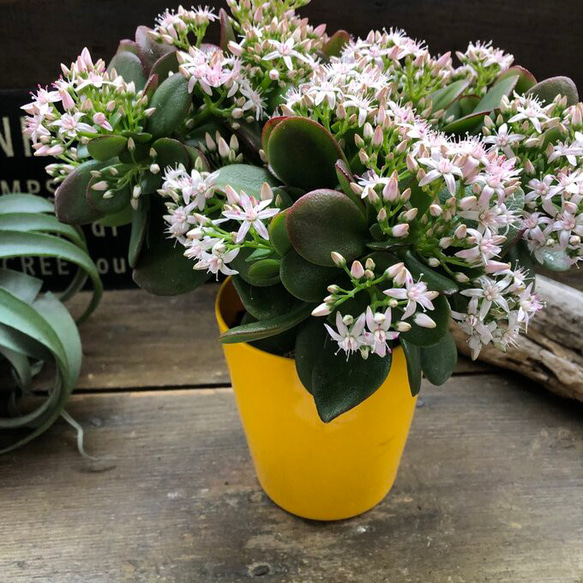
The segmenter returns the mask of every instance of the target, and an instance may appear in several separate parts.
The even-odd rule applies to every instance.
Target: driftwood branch
[[[503,353],[492,347],[485,347],[480,354],[479,359],[496,366],[516,371],[537,382],[558,395],[583,401],[583,292],[543,276],[537,276],[536,288],[537,294],[546,302],[546,308],[531,321],[527,335],[521,338],[519,346]],[[468,347],[465,334],[456,326],[452,329],[459,351],[469,356]]]

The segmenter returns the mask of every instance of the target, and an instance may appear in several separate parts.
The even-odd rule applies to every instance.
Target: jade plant
[[[60,223],[55,217],[52,203],[40,197],[27,194],[11,194],[0,196],[0,258],[6,267],[0,268],[0,362],[12,371],[12,382],[5,382],[0,389],[0,453],[11,451],[40,435],[62,416],[80,431],[79,427],[65,411],[65,405],[77,381],[82,361],[81,343],[75,322],[62,302],[70,299],[81,289],[89,278],[94,292],[88,306],[78,321],[83,321],[98,305],[102,292],[102,285],[95,265],[89,257],[84,237],[79,228]],[[69,286],[58,296],[43,288],[43,280],[17,270],[19,258],[53,258],[68,262],[76,267],[76,272]],[[44,397],[32,391],[33,377],[50,364],[54,375],[53,385]],[[78,443],[82,452],[81,436]]]
[[[561,76],[538,82],[529,71],[513,64],[513,57],[488,43],[471,43],[464,53],[433,56],[425,45],[396,30],[373,31],[364,39],[354,39],[341,31],[328,38],[294,13],[304,2],[230,1],[232,16],[200,9],[163,14],[154,30],[138,29],[136,43],[124,42],[106,74],[104,64],[93,65],[87,81],[88,55],[69,68],[70,82],[38,96],[29,107],[29,130],[40,153],[72,158],[50,170],[66,176],[57,194],[59,216],[77,223],[76,210],[102,208],[123,193],[123,213],[133,221],[130,255],[138,284],[158,293],[185,291],[220,273],[231,277],[245,310],[239,322],[220,337],[223,343],[248,342],[262,350],[294,358],[300,380],[313,397],[320,417],[327,423],[362,402],[381,386],[389,373],[396,346],[404,351],[412,394],[419,392],[422,374],[434,384],[444,384],[456,365],[457,351],[448,327],[455,321],[466,332],[474,358],[487,343],[506,351],[543,304],[533,291],[536,265],[564,271],[582,259],[583,108],[572,80]],[[102,87],[111,85],[131,93],[140,129],[122,123],[130,107]],[[208,23],[221,20],[221,48],[202,43]],[[127,85],[133,70],[121,68],[122,58],[145,72],[142,91]],[[66,138],[63,125],[64,110],[89,126]],[[105,136],[87,101],[113,113]],[[143,57],[152,53],[173,66],[161,73]],[[77,100],[69,111],[60,91]],[[102,209],[103,220],[118,220]]]

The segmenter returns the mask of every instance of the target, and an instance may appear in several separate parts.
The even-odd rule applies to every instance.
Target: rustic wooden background
[[[532,71],[539,78],[560,74],[571,76],[583,88],[581,61],[583,45],[583,2],[578,0],[313,0],[302,12],[316,23],[327,22],[329,32],[343,27],[356,34],[365,34],[372,27],[402,27],[413,37],[426,39],[434,52],[464,49],[470,39],[490,40],[515,55],[518,62]],[[168,6],[176,6],[178,2],[159,0],[0,0],[0,88],[27,88],[51,82],[59,72],[58,63],[71,61],[85,45],[96,55],[109,58],[114,52],[120,38],[132,37],[137,24],[151,24],[158,13]],[[218,7],[224,5],[224,0],[207,0],[203,3]]]

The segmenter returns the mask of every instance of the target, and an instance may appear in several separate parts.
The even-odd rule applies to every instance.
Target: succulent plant
[[[75,322],[62,302],[67,300],[82,289],[87,279],[91,280],[93,294],[89,304],[79,321],[86,319],[98,305],[102,292],[102,286],[96,267],[88,255],[84,237],[80,229],[60,223],[55,217],[52,203],[40,197],[27,194],[0,195],[0,259],[5,263],[22,258],[54,258],[68,262],[78,268],[68,288],[58,296],[43,288],[43,280],[7,267],[0,268],[0,361],[7,364],[13,373],[13,384],[0,388],[0,453],[11,451],[42,434],[62,415],[70,420],[64,410],[67,400],[75,386],[80,370],[82,357],[80,337]],[[46,365],[54,365],[54,383],[45,397],[31,393],[32,378]]]

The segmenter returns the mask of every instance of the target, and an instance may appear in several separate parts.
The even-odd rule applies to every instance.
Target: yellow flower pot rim
[[[221,309],[221,302],[223,294],[231,282],[232,278],[230,275],[226,280],[221,283],[215,301],[215,315],[220,327],[223,327],[228,330],[232,326],[225,322]],[[270,358],[282,360],[286,362],[293,361],[295,362],[295,359],[277,355],[264,351],[253,346],[246,342],[241,342],[236,344],[253,354],[257,353],[264,354],[269,354]]]

